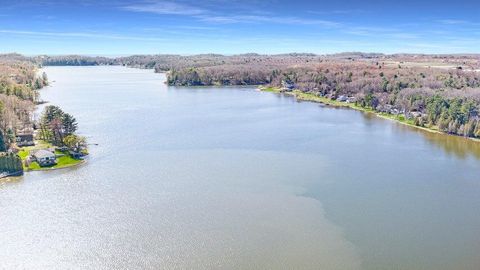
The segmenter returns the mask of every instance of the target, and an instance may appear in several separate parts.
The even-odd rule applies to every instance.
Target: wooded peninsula
[[[40,118],[36,120],[34,116],[35,105],[42,102],[39,98],[39,90],[49,84],[47,74],[38,72],[41,65],[29,58],[14,54],[0,55],[0,177],[23,174],[24,170],[37,170],[49,168],[57,168],[70,166],[81,162],[81,157],[86,154],[86,139],[75,134],[78,125],[76,119],[71,115],[62,111],[59,107],[52,105],[46,106]]]

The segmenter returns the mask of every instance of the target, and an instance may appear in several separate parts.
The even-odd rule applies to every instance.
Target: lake
[[[0,183],[0,269],[317,269],[480,270],[480,144],[461,138],[425,132],[354,110],[329,108],[316,103],[300,102],[291,97],[257,91],[253,88],[229,87],[187,88],[165,86],[165,74],[156,74],[152,71],[119,67],[46,67],[45,71],[53,84],[41,91],[42,98],[74,115],[78,119],[81,134],[88,138],[91,153],[86,164],[65,170],[26,173],[21,179]]]

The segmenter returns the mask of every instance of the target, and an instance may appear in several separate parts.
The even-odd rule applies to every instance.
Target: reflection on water
[[[474,141],[466,138],[455,136],[450,136],[443,134],[436,133],[423,131],[418,129],[414,129],[419,133],[423,133],[421,134],[433,145],[442,149],[449,154],[454,155],[459,158],[464,159],[471,157],[473,157],[480,160],[480,142]],[[410,132],[412,128],[410,126],[409,130]]]
[[[55,84],[41,92],[43,98],[61,106],[78,119],[81,133],[98,146],[91,146],[89,161],[83,166],[66,170],[29,173],[16,181],[0,184],[0,268],[13,269],[321,269],[480,270],[480,214],[480,195],[478,145],[462,139],[423,132],[352,110],[330,108],[307,102],[298,103],[291,97],[257,92],[250,88],[178,88],[164,86],[165,76],[151,71],[113,67],[48,67],[46,71]]]
[[[22,177],[10,177],[6,178],[1,178],[0,181],[0,188],[5,185],[9,184],[12,185],[17,183],[21,183],[22,182],[24,178]]]
[[[432,132],[427,131],[398,123],[396,123],[395,127],[399,132],[414,133],[420,134],[425,137],[426,141],[432,145],[441,149],[450,155],[453,155],[459,158],[464,159],[471,157],[473,157],[480,160],[480,142],[462,137]],[[365,119],[370,122],[375,121],[392,121],[390,120],[382,119],[370,113],[363,113]]]

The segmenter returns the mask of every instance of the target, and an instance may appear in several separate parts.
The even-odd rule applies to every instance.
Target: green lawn
[[[281,89],[280,88],[272,87],[266,87],[263,86],[259,87],[260,90],[266,92],[280,93],[281,91]]]
[[[25,160],[27,156],[28,156],[30,151],[35,150],[50,148],[54,147],[49,143],[44,141],[35,141],[35,146],[31,146],[25,147],[20,148],[20,152],[17,154],[23,159],[21,160]]]
[[[75,159],[70,156],[71,155],[65,154],[67,155],[57,158],[57,165],[53,166],[53,168],[61,168],[68,167],[78,164],[84,161],[80,159]]]
[[[64,168],[72,166],[79,164],[84,161],[80,159],[75,159],[71,157],[68,153],[64,153],[56,150],[55,155],[64,155],[57,158],[57,164],[53,166],[47,167],[40,167],[37,162],[33,162],[27,167],[23,166],[26,171],[31,170],[44,170],[53,169]],[[47,142],[41,141],[36,141],[36,146],[22,147],[18,154],[23,162],[29,156],[30,151],[42,149],[52,148],[54,146]]]

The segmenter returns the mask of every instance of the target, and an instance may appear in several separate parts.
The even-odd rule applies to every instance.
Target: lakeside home
[[[32,155],[33,159],[42,167],[51,166],[58,164],[57,163],[56,155],[51,151],[42,149],[35,151]]]

